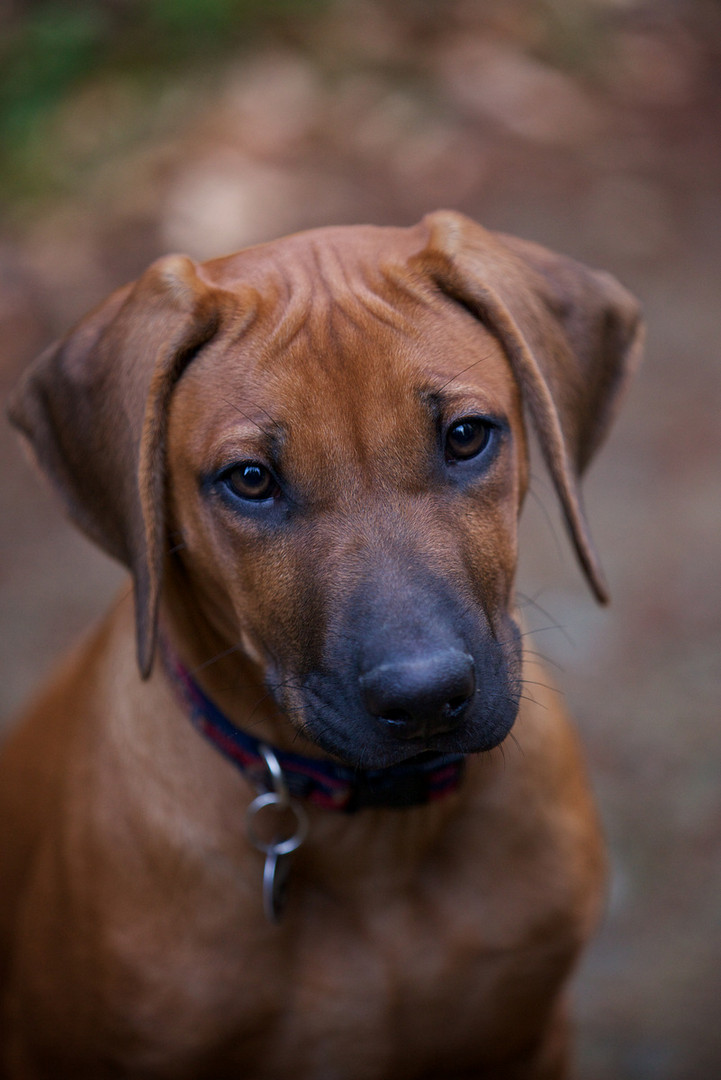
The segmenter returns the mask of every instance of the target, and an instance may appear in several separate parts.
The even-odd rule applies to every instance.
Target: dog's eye
[[[270,471],[263,465],[257,462],[247,461],[234,466],[223,474],[222,481],[231,492],[238,497],[245,499],[259,501],[274,497],[279,491],[278,485]]]
[[[474,457],[481,453],[488,445],[492,434],[492,425],[480,417],[464,417],[456,422],[449,428],[446,437],[446,453],[447,459],[466,460]]]

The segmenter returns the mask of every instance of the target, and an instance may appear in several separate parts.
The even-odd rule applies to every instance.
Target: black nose
[[[475,690],[475,674],[473,661],[470,656],[456,649],[447,650],[383,662],[374,667],[360,678],[361,691],[366,708],[373,717],[390,727],[402,738],[428,737],[453,730],[458,724]]]

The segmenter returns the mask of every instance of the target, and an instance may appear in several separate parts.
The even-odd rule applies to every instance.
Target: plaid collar
[[[315,759],[272,748],[282,771],[289,794],[325,809],[351,813],[370,807],[405,808],[438,800],[458,788],[463,776],[465,759],[463,754],[435,755],[381,769],[359,770],[325,759]],[[273,790],[272,778],[261,750],[262,741],[236,727],[205,694],[179,659],[171,654],[166,645],[164,650],[167,670],[186,705],[194,727],[245,775],[257,790],[264,792]]]

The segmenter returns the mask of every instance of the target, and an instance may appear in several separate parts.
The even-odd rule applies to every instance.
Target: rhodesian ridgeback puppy
[[[538,1080],[569,1074],[563,985],[598,916],[605,859],[575,735],[520,631],[514,602],[517,520],[528,484],[526,414],[538,438],[583,568],[599,600],[607,594],[579,500],[579,478],[603,438],[641,345],[637,304],[613,279],[526,242],[489,232],[458,214],[439,211],[410,229],[355,227],[314,230],[202,264],[177,255],[159,260],[135,283],[116,292],[30,368],[11,413],[78,526],[132,572],[133,589],[74,653],[10,737],[1,763],[2,1075],[13,1080],[152,1078],[167,1080],[426,1080],[461,1077]]]

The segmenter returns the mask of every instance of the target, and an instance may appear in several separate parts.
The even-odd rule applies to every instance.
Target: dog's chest
[[[367,910],[335,911],[323,905],[306,913],[302,927],[281,929],[282,944],[270,949],[263,961],[262,992],[236,1000],[235,1028],[238,1048],[230,1056],[259,1080],[283,1075],[291,1060],[296,1080],[399,1080],[436,1072],[440,1076],[471,1068],[509,1049],[509,1019],[520,1006],[541,1021],[561,969],[568,962],[569,940],[545,941],[528,926],[514,928],[515,946],[488,930],[492,906],[452,887],[435,891],[433,901],[426,895],[370,904]]]
[[[296,1047],[309,1078],[411,1076],[433,1062],[466,1058],[478,1044],[479,1026],[486,1027],[488,1007],[497,979],[497,967],[481,932],[468,924],[462,929],[442,925],[440,912],[429,912],[414,904],[399,904],[364,923],[329,928],[303,949],[292,1004],[279,1026],[278,1034]]]

